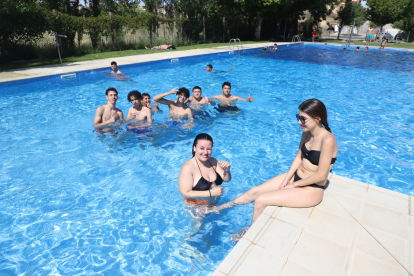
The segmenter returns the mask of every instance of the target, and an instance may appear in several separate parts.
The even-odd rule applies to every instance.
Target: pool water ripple
[[[295,118],[299,104],[309,98],[318,98],[327,105],[331,129],[338,139],[339,153],[333,173],[414,196],[414,164],[413,151],[414,53],[401,51],[377,51],[371,48],[369,52],[342,51],[338,46],[312,46],[281,47],[276,53],[264,53],[256,49],[242,56],[223,54],[184,58],[175,64],[168,61],[120,67],[132,80],[121,82],[106,78],[102,70],[80,75],[75,79],[54,79],[1,87],[0,101],[2,142],[0,177],[0,275],[204,275],[212,273],[233,247],[230,236],[250,223],[253,205],[242,206],[207,216],[201,226],[184,207],[177,180],[182,164],[190,158],[193,139],[200,132],[210,133],[214,139],[213,156],[220,160],[228,160],[232,166],[233,181],[223,184],[224,192],[220,202],[225,202],[287,170],[296,154],[301,133]],[[154,124],[146,135],[126,131],[125,126],[118,127],[116,135],[98,135],[93,131],[92,122],[96,107],[105,104],[105,89],[112,86],[119,91],[118,107],[126,113],[131,104],[126,101],[127,92],[135,89],[155,95],[179,87],[201,86],[204,94],[210,97],[220,93],[223,81],[232,82],[232,93],[246,98],[249,93],[255,98],[253,103],[239,102],[240,112],[221,113],[212,107],[196,118],[196,126],[190,131],[172,125],[168,118],[168,110],[162,106],[163,114],[154,114]],[[224,71],[233,66],[233,71],[213,74],[202,71],[211,62],[215,69]]]

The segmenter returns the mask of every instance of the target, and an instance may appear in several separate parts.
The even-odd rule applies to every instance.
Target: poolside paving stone
[[[347,275],[351,276],[382,275],[412,275],[414,271],[414,218],[413,197],[336,175],[332,175],[323,200],[319,205],[309,208],[268,207],[247,232],[245,236],[252,242],[228,275],[278,275],[282,276],[309,275]],[[236,246],[218,267],[229,261],[234,263]]]

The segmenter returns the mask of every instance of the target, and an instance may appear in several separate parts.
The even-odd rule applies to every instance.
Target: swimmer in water
[[[117,64],[115,61],[112,61],[111,64],[111,69],[112,69],[111,73],[116,74],[123,74],[119,69],[118,71]]]
[[[117,126],[124,121],[123,117],[123,113],[120,109],[116,108],[116,104],[118,97],[118,91],[114,88],[108,88],[106,91],[107,104],[99,107],[96,109],[94,121],[93,126],[100,129],[103,129],[104,131]],[[117,120],[120,122],[116,125]]]
[[[360,51],[360,47],[358,45],[356,48],[356,51]]]
[[[274,206],[300,208],[312,207],[318,204],[322,201],[324,195],[324,191],[327,186],[329,173],[336,161],[338,153],[338,145],[335,137],[331,132],[327,119],[327,110],[324,104],[320,101],[316,99],[310,99],[302,103],[298,108],[299,114],[296,115],[297,122],[300,126],[302,131],[302,136],[297,154],[292,163],[288,172],[279,175],[248,191],[234,200],[219,206],[215,206],[211,208],[202,207],[200,211],[205,210],[201,213],[208,213],[213,212],[218,213],[222,210],[238,205],[246,204],[254,202],[254,207],[252,223],[255,221],[267,206]]]
[[[181,120],[185,116],[189,117],[190,122],[184,125],[184,128],[191,129],[195,125],[191,109],[187,106],[186,101],[189,97],[189,90],[185,88],[179,88],[181,89],[174,88],[168,92],[158,95],[154,97],[154,101],[158,102],[160,104],[166,104],[169,108],[169,112],[171,119],[176,120]],[[177,100],[173,101],[168,99],[164,99],[164,97],[172,94],[176,94]]]
[[[231,84],[228,82],[224,82],[222,86],[222,94],[211,97],[211,99],[216,99],[220,102],[219,103],[218,107],[222,109],[231,108],[237,108],[235,104],[236,101],[238,100],[250,102],[253,102],[253,97],[249,96],[251,95],[249,94],[247,99],[242,98],[238,96],[235,96],[230,94],[231,90]]]
[[[158,102],[154,102],[154,106],[151,105],[151,98],[149,94],[147,93],[142,93],[142,105],[143,105],[148,108],[151,109],[151,112],[154,113],[154,111],[157,112],[162,113],[158,106]]]
[[[217,197],[222,195],[223,191],[223,187],[219,187],[223,182],[227,182],[231,180],[230,165],[227,161],[218,161],[212,157],[213,138],[208,134],[202,133],[196,136],[193,143],[192,152],[193,157],[184,164],[181,169],[178,180],[179,184],[179,190],[186,203],[196,205],[202,205],[211,206],[217,203],[218,199]]]
[[[266,52],[267,54],[268,50],[267,47],[264,47],[262,51],[262,52]]]
[[[212,100],[205,96],[203,97],[201,97],[202,91],[201,87],[197,86],[195,86],[192,90],[193,97],[192,95],[187,101],[191,102],[191,104],[200,104],[198,105],[205,104],[209,104],[214,105],[217,103],[213,100]]]
[[[277,49],[277,44],[275,43],[272,50],[275,51],[277,51],[278,47]]]
[[[208,64],[205,70],[205,71],[215,73],[226,72],[224,71],[220,71],[222,70],[217,71],[213,71],[213,66],[210,64]],[[229,72],[233,70],[233,67],[232,67],[228,69],[227,72]]]
[[[365,51],[368,51],[369,47],[367,45],[365,48]]]
[[[136,90],[129,92],[127,99],[128,97],[128,101],[132,103],[133,105],[134,106],[129,109],[128,114],[126,120],[127,121],[135,119],[136,121],[138,121],[128,125],[128,128],[131,128],[135,126],[140,126],[144,125],[142,124],[146,119],[146,126],[147,126],[151,125],[153,121],[152,122],[151,110],[141,104],[142,97],[141,93]]]

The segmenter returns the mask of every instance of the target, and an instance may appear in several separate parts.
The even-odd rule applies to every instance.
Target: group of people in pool
[[[142,94],[136,90],[130,92],[127,97],[129,102],[133,105],[129,110],[126,118],[124,121],[124,116],[122,111],[115,106],[118,99],[118,91],[113,87],[106,89],[106,94],[107,104],[101,106],[96,109],[94,120],[94,127],[101,130],[110,130],[114,127],[118,126],[125,121],[130,121],[128,125],[128,129],[133,129],[151,125],[152,123],[152,114],[155,112],[161,112],[157,104],[163,104],[169,106],[169,113],[172,120],[180,121],[186,118],[190,120],[182,127],[191,129],[194,125],[193,110],[199,110],[204,105],[217,105],[213,99],[218,100],[218,110],[221,111],[233,110],[237,109],[236,102],[237,100],[253,102],[253,98],[249,94],[247,99],[237,96],[231,94],[231,84],[225,81],[222,86],[222,94],[214,96],[210,98],[206,96],[202,97],[202,88],[196,85],[192,90],[193,96],[191,97],[188,89],[184,87],[178,89],[174,88],[168,92],[160,94],[154,97],[155,106],[151,106],[151,98],[149,94],[145,93]],[[111,62],[112,74],[123,74],[118,70],[116,62]],[[176,94],[176,100],[165,99],[165,97],[172,94]]]
[[[267,206],[296,207],[311,207],[320,203],[323,197],[325,189],[328,185],[328,175],[335,163],[338,152],[336,137],[331,133],[327,118],[327,111],[325,105],[317,99],[310,99],[301,104],[296,118],[303,132],[296,156],[293,161],[288,172],[278,175],[256,187],[249,190],[232,201],[216,206],[218,196],[222,195],[223,191],[221,184],[231,180],[230,163],[226,161],[219,161],[212,157],[213,141],[212,137],[204,132],[195,137],[192,148],[192,157],[182,167],[178,178],[180,192],[187,204],[196,205],[199,214],[219,213],[223,210],[238,205],[247,204],[254,201],[254,207],[252,223],[256,220]],[[242,235],[235,235],[233,241],[239,239]]]

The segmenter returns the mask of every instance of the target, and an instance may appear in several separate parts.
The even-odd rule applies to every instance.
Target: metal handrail
[[[234,39],[230,39],[229,44],[229,50],[235,51],[234,50],[236,45],[237,47],[237,51],[240,52],[239,44],[240,42],[240,46],[243,53],[244,53],[244,50],[241,40],[238,38]],[[233,45],[233,49],[231,49],[231,43],[233,42],[232,47]]]
[[[294,37],[293,35],[292,42],[301,42],[300,36],[299,35],[295,35]]]

